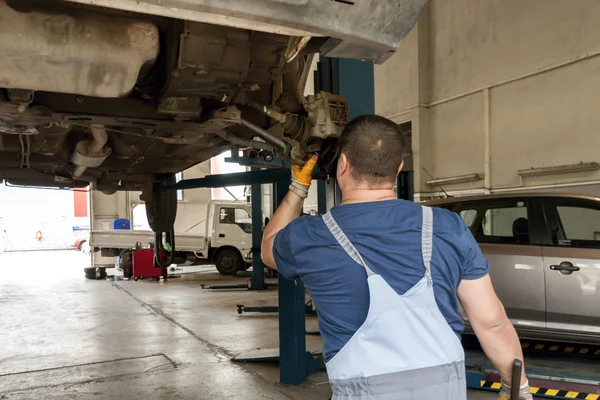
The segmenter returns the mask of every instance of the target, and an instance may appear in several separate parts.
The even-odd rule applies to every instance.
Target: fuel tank
[[[146,21],[84,9],[79,6],[51,1],[0,0],[0,88],[23,89],[64,93],[110,98],[125,96],[132,91],[142,68],[154,64],[159,52],[159,32],[155,25]]]

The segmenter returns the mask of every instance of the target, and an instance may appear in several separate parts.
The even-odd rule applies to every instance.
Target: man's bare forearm
[[[501,377],[504,382],[509,382],[513,385],[519,385],[525,382],[525,372],[523,368],[521,382],[512,382],[512,369],[514,360],[517,359],[523,360],[523,354],[521,345],[517,334],[512,324],[509,319],[506,317],[491,326],[485,327],[473,327],[482,348],[487,356],[497,369]]]
[[[261,250],[262,260],[264,264],[271,268],[276,269],[276,266],[273,254],[273,248],[275,237],[279,231],[286,227],[291,222],[295,219],[298,218],[302,210],[304,200],[294,193],[290,191],[286,196],[267,225],[263,235]]]
[[[511,383],[513,361],[517,359],[523,360],[522,349],[517,334],[493,288],[490,277],[487,275],[479,279],[473,280],[463,280],[459,286],[457,293],[474,331],[485,353],[497,369],[504,382]],[[520,381],[525,382],[524,371]]]

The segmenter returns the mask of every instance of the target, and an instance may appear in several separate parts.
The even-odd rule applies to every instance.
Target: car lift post
[[[309,374],[317,371],[320,366],[320,361],[313,358],[311,354],[306,351],[306,336],[305,287],[300,279],[290,280],[278,274],[279,347],[280,375],[280,383],[298,385],[304,382]],[[281,203],[288,192],[290,181],[285,182],[278,182],[274,184],[274,191],[273,202],[275,210]]]
[[[252,269],[251,288],[254,290],[262,290],[266,288],[264,277],[264,265],[261,256],[261,244],[263,233],[262,224],[263,226],[262,213],[262,185],[257,183],[251,185],[251,197],[252,241]]]
[[[297,385],[304,382],[309,374],[317,371],[320,366],[320,361],[312,357],[310,353],[306,351],[305,294],[305,289],[301,280],[289,280],[279,275],[279,327],[280,349],[280,383]],[[327,91],[345,96],[349,106],[350,118],[361,114],[374,114],[374,68],[372,63],[346,59],[334,59],[325,57],[320,59],[315,77],[316,91]],[[287,192],[289,183],[279,182],[275,186],[274,206],[278,206]],[[327,186],[325,182],[319,182],[317,189],[321,192],[328,187],[336,191],[334,204],[339,204],[340,194],[336,184]],[[327,206],[326,193],[320,193],[319,199],[319,213],[325,213]]]

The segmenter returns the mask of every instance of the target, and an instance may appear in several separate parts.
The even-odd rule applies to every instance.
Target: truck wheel
[[[148,223],[151,228],[154,232],[167,232],[171,230],[175,222],[177,210],[177,192],[173,190],[160,190],[161,186],[168,185],[176,183],[176,179],[174,174],[164,174],[157,177],[157,181],[153,183],[152,196],[152,201],[145,203],[146,212]]]
[[[215,257],[215,264],[217,269],[221,274],[226,275],[235,275],[239,270],[243,269],[244,262],[240,253],[236,249],[226,248],[218,252]]]
[[[130,250],[123,250],[120,255],[120,260],[119,265],[123,272],[124,279],[125,278],[131,278],[133,274],[132,255],[132,251]]]

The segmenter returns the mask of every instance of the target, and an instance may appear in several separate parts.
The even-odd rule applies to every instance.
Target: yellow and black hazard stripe
[[[542,342],[523,341],[521,345],[524,350],[549,352],[557,354],[560,353],[570,355],[578,356],[596,357],[600,358],[600,347],[594,346],[579,345]]]
[[[555,389],[541,388],[535,387],[531,387],[531,393],[535,395],[542,395],[548,397],[562,399],[575,399],[596,400],[600,400],[600,394],[586,393],[571,391]],[[486,389],[501,390],[501,382],[485,381],[483,380],[479,382],[482,389]]]

